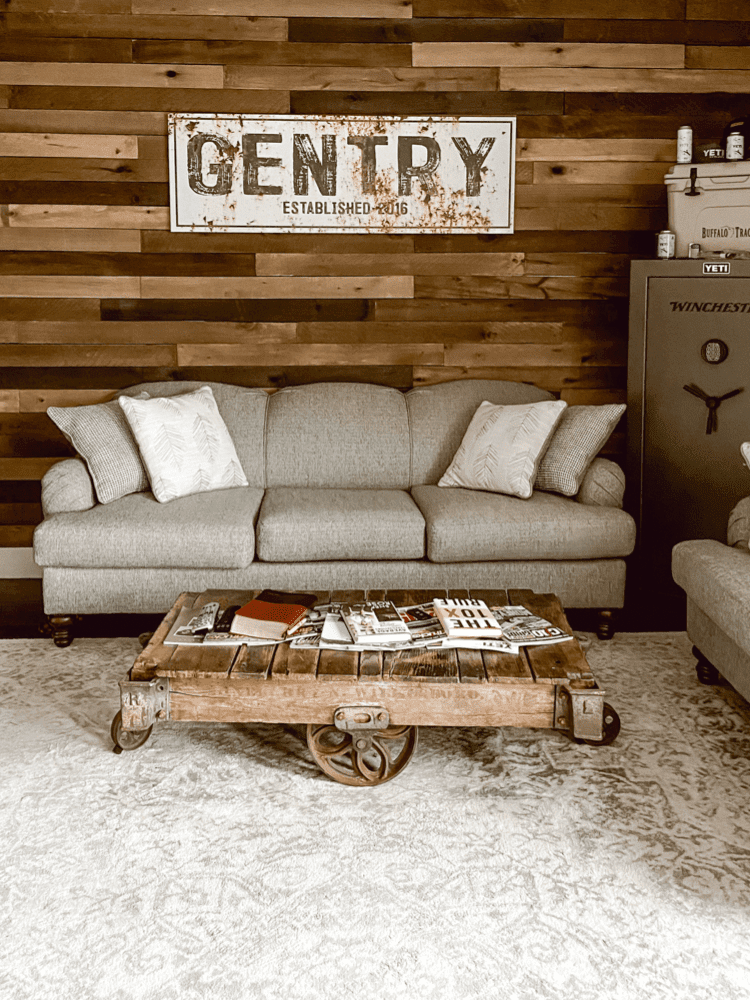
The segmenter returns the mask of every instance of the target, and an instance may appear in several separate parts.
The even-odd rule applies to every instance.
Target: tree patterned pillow
[[[496,405],[484,400],[475,413],[460,446],[447,470],[437,484],[442,487],[461,487],[490,491],[529,498],[532,493],[540,457],[546,448],[566,406],[564,401],[545,401],[516,405]]]
[[[211,388],[206,386],[195,391],[172,397],[158,397],[143,401],[121,396],[118,402],[124,412],[137,443],[150,480],[152,492],[158,501],[165,502],[194,493],[248,485],[231,437],[218,410]]]

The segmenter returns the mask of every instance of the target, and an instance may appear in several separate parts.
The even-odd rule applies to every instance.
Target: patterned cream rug
[[[118,700],[117,684],[140,648],[134,639],[80,640],[60,651],[47,640],[0,641],[0,902],[0,997],[7,999],[746,999],[750,994],[750,706],[728,687],[706,688],[697,682],[686,636],[663,634],[621,634],[609,643],[594,641],[588,659],[622,719],[622,733],[611,747],[578,746],[554,731],[423,728],[416,758],[401,776],[380,788],[360,790],[335,784],[319,772],[293,727],[162,723],[139,751],[112,755],[108,728]]]

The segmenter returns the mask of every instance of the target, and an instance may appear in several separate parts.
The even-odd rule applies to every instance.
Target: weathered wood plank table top
[[[290,644],[218,647],[165,645],[163,641],[181,609],[199,600],[220,600],[223,606],[242,603],[258,592],[181,593],[121,684],[121,709],[111,728],[116,751],[134,749],[146,741],[156,720],[207,722],[270,722],[308,725],[308,745],[316,761],[329,776],[349,785],[376,785],[394,777],[407,765],[416,747],[418,726],[506,726],[559,729],[588,744],[608,744],[620,730],[617,714],[605,701],[576,638],[552,645],[522,648],[517,655],[486,650],[414,648],[396,651],[345,651],[292,648]],[[481,598],[490,605],[520,604],[573,635],[557,596],[523,590],[381,591],[319,592],[316,601],[352,603],[387,598],[399,607],[427,602],[439,595]]]

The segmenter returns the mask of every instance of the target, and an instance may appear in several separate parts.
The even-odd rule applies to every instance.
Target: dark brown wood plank
[[[269,299],[265,300],[184,299],[154,299],[150,300],[113,298],[101,301],[101,319],[121,321],[177,321],[182,320],[222,322],[297,322],[319,320],[345,320],[352,321],[365,319],[369,313],[368,301],[360,299],[301,300]]]
[[[236,652],[236,658],[231,668],[232,678],[268,678],[270,674],[272,661],[276,652],[276,645],[270,644],[261,646],[254,646],[244,645],[237,650],[236,648],[222,648]]]
[[[166,255],[142,253],[96,253],[25,251],[0,252],[0,274],[5,275],[103,275],[194,276],[253,276],[255,272],[255,255],[238,253],[232,254],[172,254]]]
[[[458,658],[455,650],[412,648],[401,651],[393,652],[389,657],[388,677],[403,681],[452,682],[459,682]]]
[[[289,20],[289,42],[405,44],[416,42],[477,41],[557,41],[563,38],[563,20],[550,18],[494,17],[385,19],[381,18],[308,18],[296,17]]]
[[[383,651],[362,651],[359,657],[359,674],[362,679],[376,679],[382,677],[383,669]]]
[[[750,24],[749,20],[721,21],[712,18],[706,21],[678,20],[667,21],[612,19],[569,19],[564,22],[564,40],[584,42],[610,42],[656,44],[660,43],[720,45],[737,45],[750,42]]]
[[[283,41],[287,33],[287,22],[285,18],[228,16],[177,15],[151,15],[72,13],[19,12],[8,13],[3,16],[5,31],[12,37],[47,36],[80,38],[167,39],[235,39]]]
[[[559,115],[563,113],[564,94],[543,91],[505,92],[494,91],[450,92],[341,91],[307,91],[297,90],[290,93],[290,113],[297,114],[349,115],[354,114],[377,115],[546,115]]]
[[[119,205],[164,206],[169,205],[169,193],[168,184],[155,182],[133,182],[125,180],[115,185],[105,181],[38,180],[0,180],[0,204],[13,203],[51,205]]]
[[[476,650],[464,648],[457,649],[460,678],[461,683],[481,683],[487,680],[484,669],[483,652],[480,650]]]
[[[289,111],[288,92],[221,89],[215,90],[196,88],[172,89],[162,88],[93,87],[19,85],[10,87],[9,107],[15,108],[146,111],[167,111],[216,112],[258,114],[283,114]]]
[[[382,254],[407,253],[414,250],[414,238],[410,236],[382,234],[243,234],[240,246],[237,234],[199,233],[174,233],[163,230],[144,230],[142,234],[142,252],[147,253],[162,254],[166,253],[195,254],[219,253],[224,254],[236,254],[239,247],[243,253],[303,253],[311,255],[337,253],[343,254],[356,253]]]
[[[520,651],[516,654],[502,654],[494,651],[486,650],[481,652],[487,679],[491,682],[524,682],[533,683],[534,678],[530,670],[524,652]],[[507,590],[503,589],[472,589],[470,593],[471,597],[478,598],[486,602],[490,607],[497,606],[503,606],[509,604]]]
[[[38,37],[24,37],[0,38],[0,61],[37,62],[130,62],[133,54],[130,39],[114,39],[105,37],[91,38]]]
[[[662,0],[657,7],[651,0],[412,0],[413,17],[511,17],[515,15],[523,17],[541,17],[590,18],[594,17],[635,19],[648,17],[672,20],[684,19],[686,0]],[[694,3],[712,4],[712,10],[722,6],[724,0],[690,0]],[[734,0],[735,11],[744,0]]]
[[[408,46],[387,44],[375,45],[338,43],[330,41],[324,44],[297,44],[290,42],[207,40],[170,40],[136,39],[133,44],[133,61],[137,63],[169,63],[286,66],[411,66],[411,52]]]

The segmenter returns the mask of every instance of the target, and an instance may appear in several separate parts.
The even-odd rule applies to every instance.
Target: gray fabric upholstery
[[[257,521],[257,556],[262,561],[360,560],[401,560],[424,557],[425,524],[419,510],[407,492],[395,490],[345,490],[290,488],[270,488],[265,495]]]
[[[739,547],[746,550],[750,549],[750,496],[739,501],[732,510],[729,516],[727,530],[727,545]]]
[[[625,583],[625,561],[616,560],[555,560],[436,564],[425,561],[347,561],[284,563],[255,562],[245,568],[228,570],[159,568],[129,569],[99,569],[56,567],[45,569],[43,584],[45,612],[49,614],[85,614],[110,613],[114,610],[129,613],[166,613],[181,590],[202,591],[210,588],[249,589],[275,588],[292,590],[355,589],[430,589],[439,594],[446,589],[473,588],[525,588],[541,593],[556,593],[565,608],[622,608]]]
[[[715,539],[681,541],[672,550],[672,575],[675,582],[686,592],[689,597],[737,646],[750,656],[750,553],[739,548],[727,546]],[[717,664],[718,671],[722,670],[721,665]]]
[[[172,396],[194,391],[203,386],[211,387],[218,410],[227,427],[250,487],[261,488],[265,487],[265,467],[264,444],[266,413],[269,395],[263,390],[207,381],[163,381],[142,383],[122,391],[117,395],[135,396],[145,390],[151,397]]]
[[[597,457],[592,462],[585,474],[575,500],[579,503],[589,505],[622,508],[625,490],[625,474],[618,464],[602,457]]]
[[[750,699],[750,652],[744,650],[728,637],[724,630],[707,615],[701,609],[692,599],[688,597],[687,606],[687,621],[686,625],[688,637],[710,663],[714,665],[724,678],[734,686],[746,699]]]
[[[618,509],[581,505],[571,499],[552,493],[534,492],[528,500],[481,491],[425,485],[412,488],[412,494],[424,516],[427,526],[427,555],[430,560],[440,562],[495,560],[595,559],[627,556],[633,549],[635,541],[635,524],[631,516]]]
[[[406,489],[409,485],[409,428],[404,395],[393,388],[377,385],[357,383],[319,383],[285,388],[272,395],[269,402],[266,444],[267,468],[267,486],[360,489]]]
[[[449,466],[478,407],[485,400],[493,404],[520,404],[554,399],[553,394],[529,384],[496,380],[458,380],[412,389],[405,394],[411,434],[411,485],[436,484]]]
[[[41,484],[41,500],[43,513],[45,517],[61,512],[85,511],[93,507],[96,502],[92,481],[84,462],[79,459],[67,459],[53,465],[44,475]]]
[[[131,494],[107,505],[98,505],[86,512],[62,513],[46,519],[35,529],[34,552],[36,562],[42,567],[57,566],[92,568],[161,567],[197,567],[230,568],[247,566],[254,558],[254,521],[264,493],[256,488],[232,488],[215,492],[192,495],[161,505],[150,493]]]

